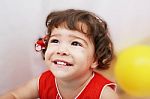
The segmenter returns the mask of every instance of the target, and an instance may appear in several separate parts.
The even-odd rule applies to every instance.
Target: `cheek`
[[[77,60],[81,61],[81,63],[84,62],[89,62],[87,61],[91,60],[92,55],[89,54],[92,52],[90,52],[85,49],[79,49],[81,50],[77,49],[75,50],[74,48],[73,51],[74,49],[73,54],[75,56]]]
[[[48,60],[48,55],[49,55],[47,51],[45,53],[45,61]]]
[[[94,52],[92,51],[87,50],[81,53],[83,53],[83,56],[87,64],[87,65],[91,65],[93,63],[94,57]]]
[[[53,50],[48,48],[45,53],[45,60],[49,60],[53,52]]]

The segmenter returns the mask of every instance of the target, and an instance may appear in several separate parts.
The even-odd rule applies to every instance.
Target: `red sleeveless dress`
[[[88,84],[79,95],[79,96],[74,99],[100,99],[100,96],[104,87],[108,85],[109,86],[113,89],[115,90],[115,84],[110,81],[101,75],[95,72],[94,76]],[[45,71],[47,72],[44,72],[41,76],[39,80],[39,93],[40,99],[61,99],[57,90],[57,88],[55,82],[55,78],[53,74],[49,71]]]

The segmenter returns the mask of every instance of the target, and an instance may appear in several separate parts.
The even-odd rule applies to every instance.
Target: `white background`
[[[34,43],[38,37],[42,36],[46,32],[45,24],[45,20],[48,13],[54,10],[70,8],[76,8],[83,9],[95,12],[100,16],[107,21],[115,48],[115,51],[118,52],[124,48],[136,44],[150,44],[150,8],[149,3],[150,5],[150,0],[0,0],[0,94],[13,88],[24,83],[30,79],[36,76],[40,75],[40,73],[46,69],[46,68],[40,54],[34,51]]]

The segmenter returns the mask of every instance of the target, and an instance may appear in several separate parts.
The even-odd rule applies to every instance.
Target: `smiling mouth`
[[[54,60],[53,63],[57,65],[68,66],[72,66],[74,65],[70,63],[65,61],[59,60]]]

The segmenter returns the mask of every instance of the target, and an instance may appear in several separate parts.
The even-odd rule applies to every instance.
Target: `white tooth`
[[[66,63],[62,62],[57,62],[57,64],[62,65],[66,65]]]

